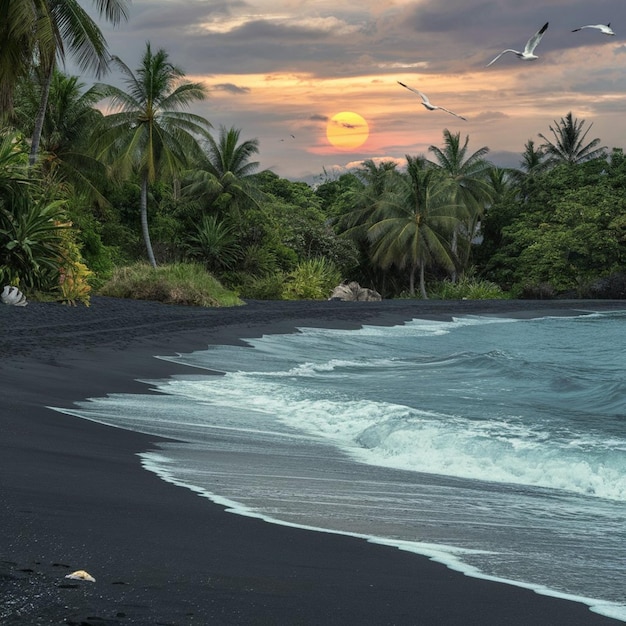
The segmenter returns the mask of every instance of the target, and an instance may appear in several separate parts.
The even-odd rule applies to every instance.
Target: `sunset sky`
[[[521,2],[517,0],[292,0],[133,0],[129,21],[114,28],[99,21],[112,51],[134,70],[149,40],[153,49],[164,48],[190,80],[204,81],[210,97],[191,109],[210,120],[217,132],[220,126],[240,128],[242,138],[260,140],[260,166],[292,180],[319,181],[324,170],[335,175],[367,158],[404,161],[405,155],[427,154],[429,145],[441,145],[444,128],[470,136],[470,152],[488,145],[490,159],[499,166],[518,166],[527,139],[541,143],[538,132],[550,136],[549,127],[569,112],[593,125],[587,139],[598,137],[606,147],[626,147],[626,1],[621,0]],[[359,147],[336,147],[329,140],[336,131],[355,132],[357,124],[331,118],[342,112],[353,112],[367,123],[359,132],[368,139]],[[546,21],[550,24],[535,52],[540,59],[527,63],[508,53],[487,69],[486,64],[505,48],[523,49],[526,42]],[[427,94],[431,101],[467,118],[466,122],[442,111],[426,111],[418,96],[396,84],[399,80]],[[591,29],[571,32],[576,27],[610,22],[616,34],[613,38]],[[102,81],[119,85],[120,76],[110,72]],[[82,76],[87,85],[94,77]]]

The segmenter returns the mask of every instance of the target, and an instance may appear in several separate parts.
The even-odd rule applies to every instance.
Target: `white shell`
[[[74,579],[84,580],[92,582],[95,582],[95,578],[90,575],[89,573],[84,570],[77,570],[72,573],[65,576],[65,578]]]
[[[17,287],[7,285],[3,289],[0,295],[0,300],[5,304],[17,306],[26,306],[27,302],[26,298],[23,293],[18,290]]]

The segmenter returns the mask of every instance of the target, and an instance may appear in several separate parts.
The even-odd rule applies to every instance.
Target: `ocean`
[[[445,321],[416,319],[397,326],[366,326],[359,330],[301,328],[296,332],[246,340],[245,345],[218,345],[175,357],[159,357],[189,366],[189,375],[146,381],[151,393],[92,398],[61,411],[106,424],[174,439],[140,455],[144,467],[170,482],[187,487],[238,514],[260,517],[272,523],[351,535],[425,555],[467,575],[502,581],[588,604],[595,612],[626,621],[626,352],[626,312],[525,319],[468,315]]]

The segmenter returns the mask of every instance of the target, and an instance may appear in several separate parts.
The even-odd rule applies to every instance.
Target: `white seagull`
[[[430,111],[439,110],[444,111],[461,119],[466,121],[466,118],[451,111],[443,107],[432,104],[428,98],[425,94],[418,90],[408,86],[400,81],[397,81],[400,85],[413,92],[421,97],[423,106]]]
[[[576,32],[585,29],[595,29],[600,30],[603,34],[611,36],[615,35],[614,31],[610,28],[610,22],[605,25],[601,24],[589,25],[582,26],[578,28],[572,30],[572,32]]]
[[[519,59],[526,61],[536,60],[538,58],[534,53],[534,51],[548,27],[549,22],[546,22],[543,27],[530,38],[526,44],[523,52],[512,49],[505,49],[490,62],[487,64],[487,68],[496,61],[504,54],[508,52],[513,52]]]

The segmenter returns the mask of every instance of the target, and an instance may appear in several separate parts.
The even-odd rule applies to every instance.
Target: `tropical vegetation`
[[[489,147],[470,148],[472,138],[444,129],[441,144],[430,146],[427,154],[405,156],[405,162],[366,160],[357,168],[338,176],[325,175],[317,185],[287,180],[259,167],[260,144],[240,129],[214,126],[190,109],[207,95],[203,84],[191,82],[163,49],[154,50],[149,42],[135,70],[119,57],[109,57],[96,25],[78,11],[75,23],[64,21],[57,2],[46,0],[18,3],[0,0],[0,95],[0,283],[18,286],[29,297],[88,304],[92,294],[151,299],[204,306],[239,305],[243,299],[324,299],[342,281],[355,281],[387,298],[483,298],[626,297],[626,158],[620,149],[602,147],[600,139],[589,137],[592,126],[570,112],[522,146],[518,168],[499,168],[489,161]],[[55,67],[66,51],[97,72],[117,71],[124,82],[124,89],[100,81],[90,87]],[[96,5],[113,21],[124,18],[126,5],[120,0],[100,0]],[[4,43],[20,41],[22,48],[7,48]]]

